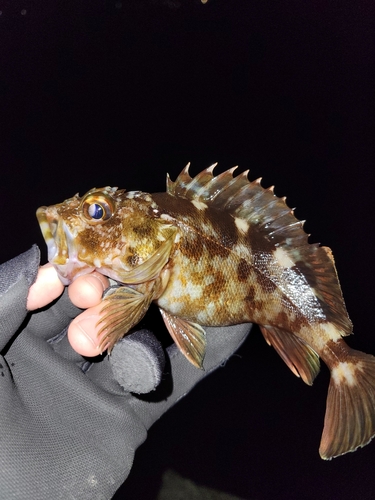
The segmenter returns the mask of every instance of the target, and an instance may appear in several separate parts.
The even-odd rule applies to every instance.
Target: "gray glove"
[[[148,428],[177,401],[189,392],[196,383],[227,360],[244,340],[249,330],[249,325],[207,329],[207,352],[203,371],[195,368],[180,353],[174,345],[167,349],[167,368],[160,383],[164,361],[163,349],[153,335],[148,332],[138,332],[127,337],[116,345],[111,356],[103,356],[93,361],[85,359],[70,348],[65,333],[68,324],[81,310],[72,305],[65,293],[54,303],[34,313],[26,313],[26,301],[29,287],[35,280],[39,263],[39,250],[35,246],[27,252],[0,266],[0,405],[0,499],[27,499],[31,500],[72,499],[86,500],[110,499],[129,474],[136,448],[146,439]],[[154,390],[150,395],[139,397],[130,393],[145,393]]]

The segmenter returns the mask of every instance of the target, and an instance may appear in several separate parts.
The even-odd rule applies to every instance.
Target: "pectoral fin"
[[[206,337],[205,330],[199,325],[177,317],[170,314],[160,308],[163,319],[168,330],[174,341],[185,356],[195,367],[203,369],[203,363],[206,347]]]
[[[301,377],[306,384],[311,385],[320,369],[319,355],[298,337],[291,333],[280,329],[269,326],[260,326],[263,335],[268,344],[273,346],[280,356],[291,370],[297,377]]]
[[[113,293],[105,298],[103,302],[104,306],[102,310],[103,315],[97,325],[103,324],[98,335],[104,334],[100,346],[101,350],[108,349],[109,353],[117,341],[121,338],[134,326],[142,319],[148,309],[153,298],[153,293],[141,293],[129,287],[122,286],[115,289]]]

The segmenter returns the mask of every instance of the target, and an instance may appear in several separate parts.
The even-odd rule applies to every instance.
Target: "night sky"
[[[296,216],[304,221],[311,242],[319,242],[333,250],[347,307],[354,325],[355,336],[348,340],[350,346],[375,354],[374,305],[374,56],[374,14],[372,1],[292,1],[210,0],[204,5],[199,0],[57,1],[0,1],[0,91],[1,231],[0,262],[16,256],[36,242],[43,250],[43,263],[47,258],[34,210],[105,184],[149,192],[164,191],[166,171],[174,179],[189,160],[192,175],[218,161],[218,173],[235,165],[250,170],[249,179],[263,177],[262,186],[276,185],[275,194],[286,197],[290,207],[297,207]],[[375,499],[375,444],[330,462],[321,461],[318,454],[329,375],[324,365],[312,388],[295,378],[255,327],[237,355],[193,390],[152,428],[148,439],[136,454],[134,468],[115,498],[155,500],[163,472],[169,468],[199,483],[249,500],[300,499]],[[149,316],[156,330],[163,328],[160,318]]]

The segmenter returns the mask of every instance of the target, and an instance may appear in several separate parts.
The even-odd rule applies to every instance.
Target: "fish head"
[[[159,220],[155,206],[150,195],[138,191],[130,192],[110,187],[99,188],[93,188],[81,197],[77,194],[59,204],[40,207],[36,213],[38,221],[48,249],[48,259],[54,266],[63,284],[68,285],[78,277],[96,270],[103,274],[120,282],[133,284],[152,280],[166,262],[166,257],[170,251],[175,229],[164,220]],[[145,265],[148,260],[152,265]]]
[[[100,263],[100,250],[108,239],[110,226],[103,232],[104,227],[116,212],[116,200],[114,196],[117,188],[106,187],[101,189],[91,189],[82,198],[77,194],[61,203],[54,205],[40,207],[36,213],[38,221],[48,249],[48,259],[55,267],[62,282],[66,285],[70,284],[76,277],[92,272]]]

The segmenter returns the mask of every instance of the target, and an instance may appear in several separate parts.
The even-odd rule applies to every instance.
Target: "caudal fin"
[[[355,450],[368,444],[375,435],[375,357],[349,348],[349,354],[344,361],[337,362],[331,369],[331,378],[328,392],[326,412],[322,437],[319,452],[322,458],[328,460],[335,457]]]

